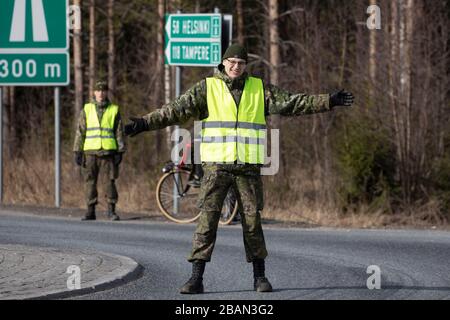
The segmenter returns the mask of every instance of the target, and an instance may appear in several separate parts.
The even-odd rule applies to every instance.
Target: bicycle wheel
[[[194,221],[199,217],[200,213],[196,205],[199,192],[199,188],[192,188],[187,184],[189,179],[190,171],[186,170],[174,170],[162,176],[158,183],[156,190],[157,203],[162,213],[170,220],[179,223],[190,223]]]
[[[237,213],[238,209],[238,203],[237,198],[233,189],[230,189],[228,192],[227,197],[225,198],[219,222],[222,225],[229,225],[233,220]]]

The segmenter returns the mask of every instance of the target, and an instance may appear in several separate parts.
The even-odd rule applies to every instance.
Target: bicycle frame
[[[189,192],[192,187],[188,183],[183,187],[178,174],[185,173],[191,174],[193,169],[189,168],[186,164],[191,144],[188,144],[187,152],[184,153],[182,158],[179,164],[176,164],[172,161],[167,162],[164,166],[162,170],[164,174],[160,179],[157,186],[157,197],[158,205],[161,211],[168,219],[178,223],[189,223],[195,221],[200,216],[200,212],[198,215],[188,219],[184,220],[177,217],[178,211],[179,200],[185,198],[183,197],[189,196]],[[173,207],[173,213],[164,208],[160,198],[160,193],[159,191],[162,186],[164,179],[173,174],[172,178],[176,186],[173,187],[173,191],[172,195],[174,204]],[[228,220],[222,221],[218,222],[223,225],[231,223],[232,220],[236,214],[238,209],[238,205],[236,201],[233,211],[227,217]]]

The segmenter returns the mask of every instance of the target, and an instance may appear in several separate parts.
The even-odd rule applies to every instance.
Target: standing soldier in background
[[[110,102],[107,97],[108,91],[107,83],[104,81],[99,81],[95,83],[94,94],[94,100],[90,103],[86,104],[80,113],[73,150],[76,164],[81,167],[85,181],[86,197],[88,211],[82,221],[96,220],[95,207],[98,202],[97,182],[101,166],[105,170],[108,178],[106,193],[108,204],[108,210],[107,215],[111,220],[116,221],[120,220],[119,216],[116,214],[115,207],[118,200],[118,195],[115,182],[119,175],[119,166],[122,160],[122,156],[125,151],[125,141],[123,131],[123,125],[118,106]]]
[[[133,122],[125,126],[125,134],[133,136],[144,131],[161,129],[172,125],[185,123],[191,118],[202,120],[202,139],[200,154],[204,172],[198,203],[202,213],[193,239],[193,248],[187,260],[193,264],[191,278],[179,291],[184,294],[194,294],[203,293],[203,275],[206,262],[210,261],[215,242],[219,219],[225,196],[231,186],[235,187],[242,214],[241,220],[244,234],[244,243],[247,261],[253,263],[254,281],[254,290],[258,292],[272,292],[272,287],[265,275],[265,260],[267,252],[261,222],[261,211],[263,207],[263,189],[260,171],[264,163],[266,131],[266,117],[273,114],[279,114],[283,116],[297,116],[329,111],[335,106],[351,106],[353,102],[353,94],[343,91],[330,94],[316,95],[292,94],[270,84],[264,84],[262,80],[248,75],[245,71],[248,58],[246,49],[238,45],[233,45],[228,48],[223,57],[222,62],[214,76],[201,81],[176,100],[141,118],[130,118]]]

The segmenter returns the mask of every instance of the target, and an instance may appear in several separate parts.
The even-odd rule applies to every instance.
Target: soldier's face
[[[103,90],[97,90],[95,91],[94,92],[95,98],[97,102],[104,102],[106,99],[107,95],[107,91]]]
[[[240,76],[245,72],[246,66],[246,61],[242,59],[234,58],[229,58],[224,60],[223,61],[223,66],[224,64],[226,74],[232,79],[238,78]]]

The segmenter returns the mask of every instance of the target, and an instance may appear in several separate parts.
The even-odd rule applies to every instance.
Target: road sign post
[[[1,0],[0,5],[0,86],[55,86],[55,203],[56,207],[60,207],[60,90],[59,86],[69,85],[70,79],[69,34],[69,0]],[[3,184],[0,177],[0,202],[2,197],[1,188]],[[0,155],[0,174],[3,167]],[[2,132],[0,132],[0,140],[3,140]],[[2,146],[0,142],[0,153],[2,152]],[[0,110],[0,123],[2,119]]]
[[[59,209],[61,202],[61,190],[60,186],[61,176],[61,152],[60,148],[61,144],[60,138],[61,134],[60,125],[60,88],[55,86],[54,93],[54,97],[55,119],[55,206]]]

